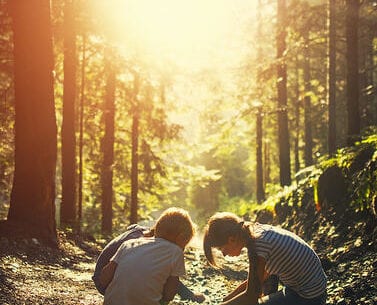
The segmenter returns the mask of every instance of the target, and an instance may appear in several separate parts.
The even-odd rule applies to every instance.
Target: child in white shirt
[[[194,234],[194,226],[189,215],[185,210],[178,208],[169,208],[163,212],[157,221],[154,228],[155,232],[155,237],[144,237],[129,240],[123,243],[107,265],[104,267],[100,277],[101,285],[106,288],[104,303],[106,305],[156,305],[161,302],[168,302],[173,299],[176,293],[179,282],[179,277],[185,275],[185,271],[183,251],[185,247],[192,238]]]

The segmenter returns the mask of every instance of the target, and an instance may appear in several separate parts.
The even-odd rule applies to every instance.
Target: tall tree
[[[374,8],[376,4],[371,1],[363,1],[360,10],[360,26],[359,30],[360,36],[359,42],[360,60],[360,65],[359,69],[360,73],[360,86],[361,96],[360,94],[361,126],[362,129],[369,126],[377,125],[377,109],[376,78],[377,66],[375,63],[375,40],[377,36],[377,10]]]
[[[103,234],[110,234],[112,231],[112,213],[113,191],[113,173],[114,151],[115,109],[115,87],[116,89],[115,80],[116,82],[115,68],[113,62],[113,53],[110,48],[107,48],[105,54],[105,65],[106,85],[105,102],[103,115],[105,127],[105,132],[102,141],[102,150],[103,160],[101,180],[102,194],[102,199],[101,203],[102,211],[102,222],[101,229]]]
[[[359,97],[359,66],[358,47],[359,45],[358,40],[359,16],[360,0],[348,0],[346,3],[346,28],[347,62],[347,102],[348,122],[347,143],[351,146],[360,135],[360,120]]]
[[[75,0],[66,0],[64,10],[64,81],[63,104],[63,115],[61,136],[62,146],[61,150],[62,158],[62,197],[60,218],[62,224],[73,224],[76,220],[76,160],[75,115],[76,87],[76,39],[75,8],[74,6]]]
[[[329,28],[328,49],[329,58],[328,59],[328,103],[329,107],[328,114],[328,151],[330,155],[334,154],[336,151],[336,29],[335,25],[336,23],[335,16],[336,4],[336,0],[329,0],[328,19]]]
[[[137,223],[138,219],[138,175],[139,153],[138,149],[139,143],[139,113],[140,109],[138,100],[139,86],[139,75],[135,71],[134,78],[134,84],[132,98],[132,105],[131,109],[132,115],[132,126],[131,137],[132,145],[131,152],[132,150],[131,159],[131,198],[130,219],[130,223]]]
[[[12,31],[11,26],[11,20],[7,3],[3,1],[0,4],[0,69],[0,77],[0,197],[1,197],[8,201],[12,182],[11,175],[14,166],[13,163],[13,146],[14,136],[13,132],[14,112],[13,79],[13,50],[12,39],[10,39]],[[0,202],[0,208],[2,206]]]
[[[277,34],[276,38],[277,52],[277,95],[278,129],[279,156],[280,168],[280,183],[282,186],[291,184],[290,159],[290,149],[288,127],[287,89],[287,68],[285,59],[286,45],[286,37],[287,33],[286,31],[287,15],[286,0],[277,0]]]
[[[12,19],[14,47],[15,119],[15,168],[8,220],[19,222],[34,231],[37,235],[47,238],[52,241],[56,241],[55,205],[55,184],[57,149],[57,131],[54,100],[53,73],[53,56],[50,11],[50,0],[21,0],[9,2]]]
[[[257,189],[257,202],[261,202],[265,200],[265,195],[263,181],[263,161],[262,156],[263,158],[262,147],[262,131],[263,133],[262,124],[263,120],[262,119],[262,108],[260,105],[256,110],[256,161],[257,165],[256,170],[257,185],[256,191]]]
[[[305,141],[305,147],[304,154],[305,166],[310,166],[313,162],[312,154],[313,148],[312,128],[311,111],[311,87],[310,80],[311,82],[310,71],[310,65],[309,42],[309,31],[307,30],[304,34],[304,48],[303,52],[304,58],[304,85],[305,89],[304,104],[304,121],[305,131],[304,135]]]
[[[294,167],[296,174],[300,169],[300,160],[299,151],[300,129],[300,110],[301,100],[300,96],[299,71],[299,66],[298,56],[296,56],[296,69],[295,90],[295,95],[294,100],[295,100],[294,104],[295,108],[295,114],[294,118],[295,126],[294,150]]]
[[[257,138],[256,149],[256,184],[257,202],[261,202],[265,200],[265,196],[263,176],[264,176],[263,171],[263,116],[262,109],[261,105],[257,105],[256,110],[257,111],[256,116],[257,116],[256,123]],[[258,1],[257,16],[257,23],[258,21],[257,30],[257,39],[258,43],[257,54],[257,61],[260,62],[262,61],[262,50],[261,46],[262,32],[263,21],[261,15],[262,5],[261,0]],[[257,78],[257,92],[258,102],[259,104],[262,97],[261,86],[261,69],[262,69],[261,65],[258,65]]]
[[[84,32],[82,35],[82,45],[81,68],[81,86],[80,90],[79,125],[79,157],[78,192],[78,223],[80,228],[82,216],[83,190],[83,180],[84,162],[83,157],[84,135],[84,106],[86,83],[86,74],[87,56],[86,52],[87,44],[87,40],[86,35]]]

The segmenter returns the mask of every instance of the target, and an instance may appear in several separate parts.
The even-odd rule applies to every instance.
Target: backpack
[[[128,240],[142,237],[146,231],[149,231],[149,228],[141,226],[137,224],[133,224],[128,227],[126,231],[109,242],[102,251],[97,259],[95,269],[92,278],[97,290],[103,295],[105,294],[105,288],[101,287],[99,280],[102,269],[110,262],[110,260],[115,254],[122,243]]]

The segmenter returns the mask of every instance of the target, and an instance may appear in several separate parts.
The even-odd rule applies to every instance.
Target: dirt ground
[[[60,248],[56,249],[45,246],[35,239],[0,237],[0,304],[4,305],[39,304],[83,304],[87,305],[102,304],[103,298],[96,290],[91,280],[91,276],[94,269],[95,260],[103,244],[66,235],[60,231]],[[328,304],[345,305],[352,305],[377,304],[377,231],[375,227],[371,229],[361,222],[353,224],[348,230],[346,225],[336,226],[329,222],[323,222],[318,227],[318,231],[312,235],[312,244],[317,250],[321,258],[328,277]],[[204,304],[219,304],[223,296],[241,281],[247,277],[247,259],[245,253],[237,259],[222,260],[223,270],[215,270],[206,263],[202,250],[195,247],[189,247],[185,252],[187,276],[183,281],[188,287],[194,291],[202,292],[206,297]],[[176,297],[171,303],[172,305],[185,304],[194,304],[193,302],[183,301]],[[292,230],[300,231],[299,226],[292,226]]]

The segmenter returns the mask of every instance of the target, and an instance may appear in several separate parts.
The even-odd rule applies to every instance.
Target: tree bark
[[[101,180],[102,192],[102,224],[101,229],[103,234],[110,234],[112,231],[112,213],[113,191],[113,173],[114,151],[114,142],[115,120],[115,91],[116,85],[115,70],[112,61],[113,53],[108,49],[105,55],[106,64],[105,67],[106,71],[105,75],[107,75],[106,90],[104,113],[103,112],[105,127],[105,131],[102,143],[103,164]]]
[[[256,173],[257,185],[257,202],[261,202],[265,200],[265,195],[263,181],[263,169],[262,148],[262,111],[261,107],[258,107],[257,111],[256,128],[257,134],[256,153],[256,157],[257,169]]]
[[[277,15],[277,39],[276,37],[277,45],[277,89],[278,103],[277,107],[278,117],[278,136],[279,152],[280,174],[280,183],[282,186],[291,184],[290,159],[290,149],[288,127],[287,91],[287,69],[285,60],[286,42],[286,20],[287,18],[286,0],[278,0]]]
[[[264,180],[263,163],[263,130],[262,107],[258,105],[257,110],[256,129],[257,133],[256,154],[256,184],[257,202],[261,202],[265,200]],[[257,39],[259,42],[262,38],[262,31],[263,21],[261,15],[262,5],[261,0],[258,0],[257,17],[258,26],[257,29]],[[261,86],[261,67],[262,66],[258,65],[257,76],[257,88],[258,102],[259,104],[262,97]],[[261,62],[263,56],[262,51],[260,44],[258,44],[257,53],[257,58],[258,62]]]
[[[335,154],[336,150],[336,29],[335,25],[336,23],[335,16],[336,4],[336,0],[329,0],[329,50],[328,85],[328,102],[329,106],[328,119],[328,150],[330,155]]]
[[[63,115],[61,136],[62,146],[61,150],[62,158],[62,194],[61,211],[60,215],[62,224],[71,225],[75,223],[77,214],[76,209],[76,156],[75,119],[76,84],[76,38],[75,27],[74,0],[66,0],[64,11],[64,81],[63,104]]]
[[[359,0],[347,0],[346,16],[346,34],[347,56],[347,100],[348,124],[347,141],[348,145],[352,145],[360,138],[360,120],[359,97],[359,77],[358,73],[359,68],[358,59],[358,46],[359,10],[360,4]]]
[[[10,2],[13,31],[14,47],[15,117],[15,167],[13,185],[11,193],[10,208],[8,214],[8,220],[18,222],[34,231],[38,236],[46,238],[56,243],[55,202],[55,184],[57,149],[57,130],[55,113],[53,79],[53,56],[50,11],[50,0],[20,0]]]
[[[85,98],[86,76],[86,71],[87,57],[86,52],[87,40],[86,35],[87,34],[83,33],[82,38],[82,46],[81,69],[81,81],[80,96],[79,119],[79,147],[78,182],[78,225],[79,230],[81,227],[83,195],[83,172],[84,162],[83,157],[84,135],[84,102]]]
[[[304,104],[304,120],[305,132],[304,136],[305,140],[305,149],[304,158],[306,167],[311,166],[313,163],[312,151],[313,151],[312,127],[311,112],[311,99],[310,92],[311,94],[310,75],[310,65],[309,42],[309,33],[307,30],[304,35],[304,84],[305,89]]]
[[[138,150],[139,136],[139,110],[137,97],[139,88],[139,76],[135,73],[134,85],[132,112],[132,154],[131,159],[132,157],[131,166],[131,195],[130,218],[130,224],[137,223],[138,219],[138,170],[139,154]]]
[[[300,157],[299,151],[300,129],[300,106],[301,102],[300,95],[300,86],[299,79],[300,81],[299,70],[299,60],[297,55],[296,57],[296,67],[295,94],[295,101],[294,105],[295,107],[295,128],[294,149],[294,163],[295,173],[298,173],[300,169]]]

